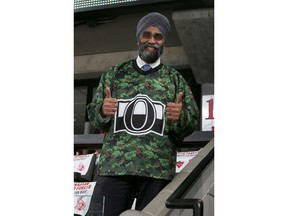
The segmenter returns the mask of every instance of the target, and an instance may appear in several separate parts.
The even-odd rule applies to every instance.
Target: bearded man
[[[199,111],[192,93],[187,83],[178,71],[162,63],[160,58],[171,30],[169,20],[162,14],[154,12],[148,14],[141,19],[137,25],[136,36],[138,43],[139,54],[136,58],[110,68],[101,76],[100,82],[93,100],[87,107],[88,116],[91,123],[100,130],[106,132],[99,162],[99,174],[93,196],[105,197],[104,214],[108,216],[118,216],[124,211],[130,209],[136,197],[135,210],[141,210],[174,178],[176,165],[176,147],[185,137],[193,132],[197,124]]]

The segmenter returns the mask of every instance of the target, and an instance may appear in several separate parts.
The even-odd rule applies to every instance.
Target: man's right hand
[[[103,116],[107,117],[108,116],[113,116],[117,109],[117,100],[116,98],[112,98],[111,96],[111,92],[109,87],[107,87],[106,90],[106,94],[102,107],[101,111]]]

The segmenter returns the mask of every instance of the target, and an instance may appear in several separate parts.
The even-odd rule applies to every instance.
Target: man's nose
[[[155,44],[156,42],[153,35],[149,38],[148,43],[152,44]]]

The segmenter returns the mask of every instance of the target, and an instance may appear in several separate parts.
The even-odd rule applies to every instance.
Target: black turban
[[[168,37],[171,29],[170,26],[169,20],[163,15],[159,13],[155,12],[145,15],[139,22],[138,22],[136,34],[136,38],[138,41],[141,34],[142,34],[144,30],[151,26],[155,26],[156,27],[160,30],[163,35],[165,40],[167,40]]]

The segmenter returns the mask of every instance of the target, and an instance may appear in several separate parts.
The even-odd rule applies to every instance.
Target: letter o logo
[[[127,130],[131,132],[132,133],[144,133],[150,130],[153,126],[155,122],[155,115],[156,115],[154,106],[150,101],[145,98],[139,98],[137,101],[137,99],[128,104],[124,112],[124,124]]]
[[[118,99],[118,105],[117,112],[115,112],[114,129],[114,133],[122,132],[126,132],[132,135],[142,135],[147,134],[151,132],[161,136],[163,136],[165,121],[164,117],[165,105],[158,101],[154,101],[146,95],[139,94],[132,99]]]

